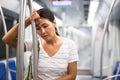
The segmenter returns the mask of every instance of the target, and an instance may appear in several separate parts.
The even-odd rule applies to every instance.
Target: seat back
[[[113,75],[117,75],[120,74],[120,61],[117,61],[113,72]],[[113,80],[120,80],[120,76],[116,76],[118,77],[114,77]]]
[[[15,60],[13,59],[11,60],[9,60],[8,65],[9,63],[9,67],[11,78],[12,80],[16,80],[16,67]]]
[[[0,80],[6,80],[6,72],[5,63],[4,62],[0,62]]]

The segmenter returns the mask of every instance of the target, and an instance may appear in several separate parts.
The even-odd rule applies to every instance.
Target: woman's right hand
[[[40,17],[36,10],[35,9],[32,13],[31,18],[31,20],[37,21],[35,20],[40,19]]]

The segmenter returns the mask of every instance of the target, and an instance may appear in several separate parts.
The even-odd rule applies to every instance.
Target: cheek
[[[52,32],[54,32],[52,28],[48,28],[50,29],[46,30],[47,33],[52,34],[54,33]]]

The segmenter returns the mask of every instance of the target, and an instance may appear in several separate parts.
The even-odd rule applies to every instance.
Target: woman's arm
[[[69,63],[68,66],[68,75],[62,77],[56,80],[75,80],[76,79],[77,71],[77,62],[71,62],[73,63]]]
[[[11,28],[3,37],[3,39],[2,37],[3,42],[7,43],[8,45],[13,47],[16,48],[17,46],[17,42],[18,32],[18,28],[19,24],[17,24]],[[25,27],[26,27],[31,24],[31,18],[30,17],[26,19],[25,22]]]

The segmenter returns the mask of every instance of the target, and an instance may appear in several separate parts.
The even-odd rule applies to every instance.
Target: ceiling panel
[[[72,5],[68,6],[53,6],[52,4],[52,0],[33,0],[36,2],[40,5],[44,7],[47,7],[51,9],[59,19],[61,19],[64,25],[63,26],[67,27],[71,26],[76,27],[78,27],[87,21],[88,13],[89,13],[88,9],[89,11],[89,6],[90,0],[72,0]],[[20,12],[20,1],[22,0],[0,0],[0,5],[1,5],[5,8],[10,10],[19,14]]]
[[[40,1],[37,0],[36,1],[44,4],[44,6],[49,8],[54,12],[56,16],[62,20],[64,25],[63,26],[67,27],[71,26],[78,27],[87,21],[89,6],[90,0],[72,0],[72,5],[68,6],[53,6],[52,1],[53,0],[38,0]]]

